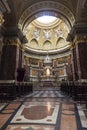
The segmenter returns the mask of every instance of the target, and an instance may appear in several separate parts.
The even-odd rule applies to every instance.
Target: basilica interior
[[[39,0],[0,0],[0,130],[87,130],[87,59],[86,61],[87,53],[87,0],[43,0],[45,1]]]

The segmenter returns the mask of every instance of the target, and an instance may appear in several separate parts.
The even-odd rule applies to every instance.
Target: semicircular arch
[[[43,50],[50,50],[52,48],[52,44],[51,41],[47,40],[43,43]]]
[[[26,9],[24,12],[21,16],[19,20],[19,26],[21,27],[22,31],[24,27],[32,21],[36,19],[38,17],[42,16],[44,12],[46,15],[48,12],[50,16],[51,15],[62,19],[68,26],[70,28],[72,27],[75,21],[75,20],[74,16],[70,9],[68,8],[64,5],[60,3],[51,1],[42,1],[44,2],[39,2]]]
[[[36,39],[32,39],[29,44],[30,47],[33,48],[38,48],[39,46],[38,41]]]

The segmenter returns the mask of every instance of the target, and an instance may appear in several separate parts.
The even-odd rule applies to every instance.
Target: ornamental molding
[[[24,26],[27,26],[25,25],[30,23],[28,22],[30,22],[40,16],[42,11],[46,11],[46,9],[48,13],[49,12],[51,11],[53,13],[54,11],[54,14],[53,15],[57,17],[61,17],[59,18],[63,19],[63,20],[67,25],[68,23],[68,25],[70,29],[73,25],[75,21],[75,19],[73,13],[70,11],[72,10],[70,10],[64,5],[58,2],[48,1],[42,1],[44,2],[39,2],[31,6],[25,10],[20,18],[19,22],[19,26],[22,30]],[[29,20],[30,18],[30,21]]]
[[[4,45],[14,45],[19,47],[21,44],[20,40],[18,39],[20,38],[14,37],[4,37],[3,41],[4,43]]]
[[[76,35],[73,41],[75,44],[76,45],[80,43],[86,43],[87,41],[87,35],[77,34],[79,35]]]
[[[0,12],[0,27],[2,25],[4,21],[3,16]]]

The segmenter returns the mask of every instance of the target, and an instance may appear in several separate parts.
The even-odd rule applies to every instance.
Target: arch
[[[60,37],[59,37],[56,43],[56,47],[59,48],[61,48],[65,46],[66,42],[64,38]]]
[[[38,48],[39,44],[38,46],[38,41],[36,39],[32,39],[30,42],[29,46],[34,48]]]
[[[48,40],[46,40],[43,44],[43,50],[48,50],[52,48],[52,43]]]
[[[25,26],[26,26],[32,21],[38,17],[39,17],[45,13],[45,14],[49,13],[50,15],[55,16],[62,19],[69,27],[70,28],[72,27],[75,21],[75,19],[73,13],[64,5],[58,2],[48,1],[42,1],[44,2],[39,2],[26,9],[22,15],[21,16],[19,20],[19,26],[21,26],[22,31]]]

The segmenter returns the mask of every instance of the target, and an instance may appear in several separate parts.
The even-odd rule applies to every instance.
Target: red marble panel
[[[76,120],[75,116],[71,115],[63,115],[62,113],[61,119],[61,123],[60,130],[77,130]]]
[[[6,122],[6,121],[10,118],[11,114],[0,114],[0,129]]]
[[[86,60],[87,54],[87,43],[80,43],[78,44],[79,52],[79,56],[80,58],[79,59],[81,71],[81,78],[83,79],[87,79],[87,72],[86,74],[87,70],[87,58]]]
[[[72,104],[62,104],[62,110],[67,110],[74,111],[74,105]]]
[[[61,117],[60,130],[77,130],[76,119],[75,115],[74,106],[73,104],[62,104],[62,112]]]
[[[17,109],[19,107],[20,103],[13,103],[9,104],[6,108],[7,109]]]
[[[54,108],[50,108],[50,111],[49,111],[47,106],[33,106],[30,108],[25,108],[22,113],[22,116],[23,114],[25,118],[32,120],[39,120],[47,117],[48,116],[52,116],[52,115]]]

